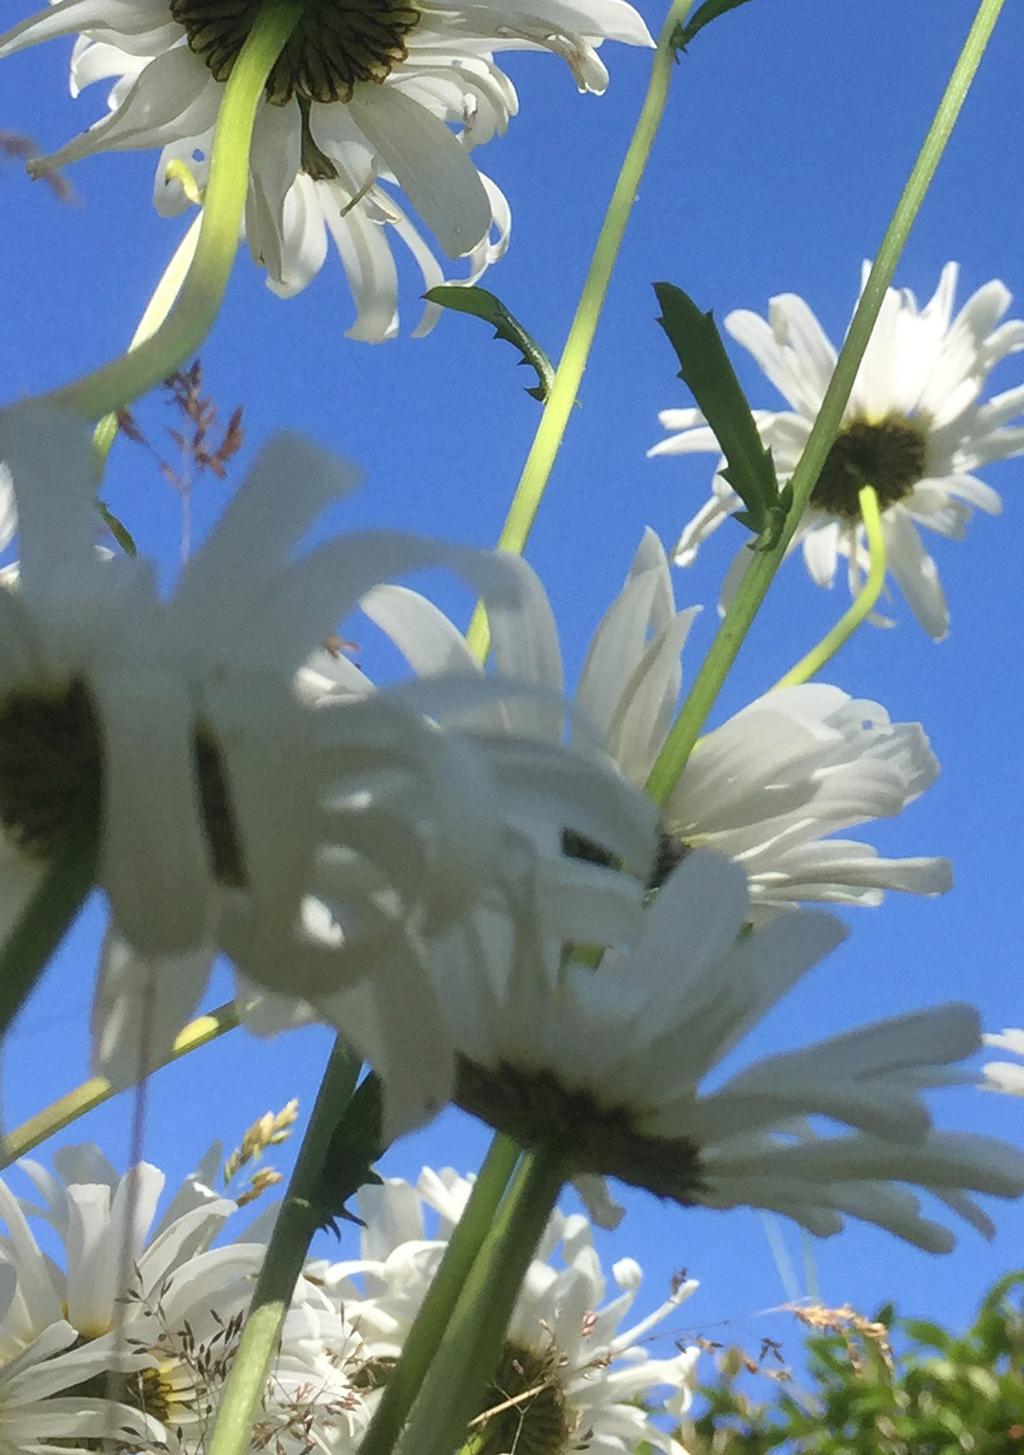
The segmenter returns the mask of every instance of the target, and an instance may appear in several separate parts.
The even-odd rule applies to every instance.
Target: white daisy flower
[[[468,868],[499,873],[500,800],[508,788],[472,745],[438,732],[425,715],[386,693],[317,713],[296,692],[293,678],[311,649],[381,577],[431,565],[455,568],[500,609],[494,594],[513,604],[521,568],[496,556],[389,532],[363,532],[330,540],[297,561],[291,554],[323,508],[354,485],[353,471],[294,437],[278,437],[259,457],[218,527],[189,563],[171,600],[157,598],[151,565],[139,559],[97,557],[89,430],[82,421],[28,407],[0,416],[0,444],[12,471],[20,509],[20,585],[0,594],[0,934],[8,933],[61,845],[74,813],[96,813],[102,825],[98,879],[110,901],[114,931],[108,939],[96,1000],[97,1068],[116,1082],[131,1081],[160,1059],[205,987],[212,956],[221,947],[257,982],[293,995],[326,994],[379,968],[377,927],[400,932],[406,917],[450,916],[472,900],[476,880]],[[315,960],[287,955],[326,842],[346,952]],[[613,782],[605,795],[620,807],[627,835],[648,821],[648,809]],[[591,775],[564,791],[601,797]]]
[[[630,1328],[621,1328],[639,1291],[643,1270],[632,1258],[620,1259],[611,1270],[616,1291],[611,1296],[586,1217],[554,1211],[528,1270],[511,1318],[499,1364],[471,1432],[485,1451],[523,1450],[538,1455],[566,1455],[583,1443],[598,1455],[628,1455],[644,1443],[668,1455],[683,1455],[682,1449],[657,1419],[664,1411],[678,1418],[691,1402],[698,1350],[692,1347],[663,1358],[653,1358],[647,1346],[653,1331],[698,1287],[693,1280],[681,1282],[657,1309]],[[359,1191],[359,1207],[366,1224],[362,1240],[362,1258],[322,1269],[323,1280],[364,1340],[366,1383],[382,1386],[398,1357],[470,1191],[470,1182],[447,1169],[438,1174],[425,1168],[416,1188],[398,1178]],[[442,1217],[433,1237],[427,1232],[425,1212],[436,1209]]]
[[[747,874],[756,919],[798,901],[828,901],[876,906],[887,888],[934,895],[951,887],[949,861],[936,858],[885,859],[865,843],[828,837],[873,819],[897,815],[935,780],[939,767],[920,724],[893,724],[881,705],[852,698],[831,685],[812,684],[776,690],[757,700],[702,738],[665,806],[657,880],[691,847],[707,846],[736,860]],[[697,611],[676,609],[668,563],[656,534],[645,532],[622,591],[604,615],[590,643],[574,697],[573,741],[580,747],[589,744],[613,760],[630,783],[643,787],[674,719],[682,682],[681,651]],[[421,674],[481,671],[458,628],[424,597],[400,586],[376,587],[360,604]],[[554,617],[541,585],[532,579],[518,609],[492,618],[491,662],[499,680],[517,681],[553,697],[563,691],[562,659]],[[501,730],[551,735],[561,730],[540,697],[511,699],[485,720]],[[589,845],[577,833],[565,842],[574,855],[601,855],[599,838]]]
[[[153,1226],[165,1179],[159,1169],[144,1163],[122,1178],[95,1146],[64,1148],[54,1157],[58,1178],[30,1160],[19,1163],[43,1198],[42,1207],[19,1201],[0,1182],[0,1212],[8,1232],[0,1243],[0,1285],[14,1290],[0,1324],[0,1379],[14,1383],[13,1416],[19,1428],[65,1439],[132,1435],[132,1448],[197,1455],[205,1450],[265,1248],[263,1241],[248,1240],[213,1248],[212,1242],[237,1204],[210,1191],[220,1164],[220,1147],[213,1147]],[[330,1297],[315,1284],[300,1277],[282,1332],[281,1348],[270,1377],[256,1435],[286,1455],[301,1455],[311,1449],[354,1448],[367,1421],[362,1395],[347,1372],[360,1366],[362,1346]],[[63,1258],[58,1262],[41,1253],[25,1214],[44,1216],[61,1238]],[[0,1442],[7,1433],[7,1407],[0,1409]],[[75,1399],[53,1396],[72,1386]]]
[[[851,592],[859,590],[867,562],[857,494],[864,483],[875,487],[881,510],[888,568],[921,626],[936,640],[946,636],[949,616],[937,569],[918,536],[919,525],[950,539],[963,538],[973,506],[993,515],[1001,512],[1000,496],[973,473],[982,466],[1024,452],[1024,384],[981,400],[990,373],[1005,357],[1024,349],[1024,320],[1002,322],[1012,297],[997,279],[977,290],[953,317],[958,264],[948,263],[934,295],[922,309],[909,290],[888,290],[839,429],[792,544],[801,543],[808,572],[818,585],[831,586],[840,556],[847,557]],[[808,305],[796,294],[782,294],[770,300],[768,321],[747,310],[733,311],[724,322],[729,333],[748,350],[792,408],[784,412],[754,411],[763,441],[771,448],[779,478],[787,479],[796,467],[835,367],[836,352]],[[685,527],[676,549],[677,564],[690,565],[703,541],[742,504],[720,472],[714,477],[712,498]],[[715,437],[697,409],[669,409],[658,416],[670,436],[650,449],[650,456],[719,451]],[[722,593],[727,600],[750,558],[745,548],[739,553]]]
[[[922,1216],[915,1197],[890,1183],[911,1183],[932,1191],[977,1227],[992,1226],[964,1193],[974,1190],[1015,1198],[1024,1190],[1024,1155],[991,1139],[934,1132],[920,1090],[974,1079],[951,1065],[979,1047],[978,1015],[966,1005],[949,1005],[876,1023],[752,1065],[711,1090],[705,1079],[784,994],[845,935],[839,921],[821,912],[793,911],[745,934],[750,910],[745,878],[738,866],[699,850],[675,869],[648,910],[643,932],[628,951],[606,953],[598,968],[524,945],[517,956],[487,935],[479,920],[464,922],[437,954],[435,973],[461,1051],[454,1101],[527,1147],[541,1143],[563,1150],[572,1173],[609,1174],[685,1205],[766,1207],[793,1217],[819,1236],[839,1230],[843,1212],[872,1222],[933,1251],[949,1250],[955,1240],[947,1230]],[[824,1118],[853,1134],[816,1136],[806,1118]]]
[[[984,1089],[999,1092],[1007,1095],[1024,1096],[1024,1065],[1011,1061],[991,1061],[983,1065]],[[984,1046],[1008,1052],[1024,1060],[1024,1029],[1009,1028],[999,1033],[985,1033],[982,1038]]]
[[[387,189],[397,185],[448,258],[469,257],[471,279],[502,253],[508,234],[508,209],[500,192],[477,172],[470,149],[504,131],[518,104],[513,86],[491,58],[494,51],[547,49],[567,59],[582,90],[603,92],[608,76],[595,51],[604,39],[653,45],[644,21],[625,0],[538,0],[495,7],[469,0],[424,4],[409,0],[368,0],[355,7],[308,6],[270,77],[254,133],[246,224],[250,247],[276,292],[297,292],[322,266],[329,231],[339,251],[357,303],[354,336],[381,340],[396,328],[396,278],[385,231],[391,227],[413,253],[429,286],[441,277],[431,249]],[[249,0],[227,12],[206,0],[60,0],[0,37],[0,58],[57,35],[81,33],[72,64],[72,91],[100,79],[115,80],[106,117],[36,167],[55,168],[101,150],[161,147],[155,198],[161,211],[179,211],[185,204],[181,183],[166,176],[172,160],[203,171],[226,80],[257,9]]]

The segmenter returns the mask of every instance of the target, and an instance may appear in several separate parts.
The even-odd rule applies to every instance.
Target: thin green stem
[[[663,805],[676,784],[804,512],[836,435],[879,310],[912,227],[934,176],[1005,0],[981,0],[976,16],[884,236],[860,298],[825,396],[792,479],[793,503],[779,540],[770,549],[755,551],[718,632],[645,785],[654,802]]]
[[[269,74],[303,10],[303,0],[264,0],[225,86],[210,154],[210,170],[195,257],[177,301],[164,322],[150,338],[106,366],[46,396],[48,401],[73,407],[88,418],[98,418],[120,409],[170,374],[197,351],[217,315],[235,259],[248,186],[250,143],[256,114]]]
[[[835,655],[867,617],[875,605],[883,588],[886,569],[886,548],[877,495],[873,487],[866,485],[860,490],[858,498],[862,520],[866,531],[870,562],[866,581],[851,605],[832,629],[781,678],[774,684],[774,688],[798,685],[808,681]]]
[[[333,1135],[352,1096],[361,1062],[340,1038],[335,1043],[266,1252],[236,1354],[223,1389],[208,1455],[249,1455],[253,1423],[263,1399],[268,1374],[298,1277],[320,1218],[316,1192]]]
[[[522,554],[556,459],[581,382],[622,240],[664,111],[676,54],[673,39],[678,26],[684,22],[694,0],[672,0],[655,52],[646,95],[603,222],[556,374],[499,539],[497,548]],[[487,654],[489,632],[485,609],[478,605],[466,634],[470,647],[483,659]]]
[[[150,299],[128,346],[129,353],[153,336],[166,319],[179,296],[195,256],[203,216],[200,212],[193,220],[177,248]],[[98,477],[102,475],[104,465],[118,431],[118,419],[116,411],[105,415],[96,426],[93,439],[94,466]]]
[[[478,1175],[464,1211],[453,1230],[443,1258],[403,1346],[401,1359],[387,1380],[381,1399],[361,1446],[359,1455],[390,1455],[416,1399],[477,1256],[493,1226],[497,1210],[520,1155],[518,1145],[501,1134],[494,1139]]]
[[[13,1129],[0,1143],[0,1171],[42,1143],[115,1095],[120,1091],[102,1076],[90,1078]],[[163,1064],[167,1064],[218,1038],[238,1025],[239,1018],[233,1002],[228,1002],[187,1024],[174,1040],[172,1048]]]
[[[500,1355],[504,1337],[518,1292],[568,1172],[563,1148],[540,1147],[527,1154],[470,1271],[436,1355],[428,1371],[399,1448],[399,1455],[450,1455],[466,1441],[468,1424],[479,1410]]]
[[[84,902],[95,883],[99,856],[100,813],[96,794],[90,790],[72,812],[63,845],[46,866],[10,934],[0,949],[0,1041],[5,1035]]]

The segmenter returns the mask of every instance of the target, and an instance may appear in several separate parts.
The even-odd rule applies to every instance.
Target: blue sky
[[[861,261],[873,252],[975,8],[960,0],[756,1],[707,30],[681,64],[575,416],[528,552],[553,597],[571,670],[647,524],[670,545],[708,489],[709,459],[646,461],[660,408],[688,402],[655,319],[652,280],[673,280],[719,314],[799,291],[838,339],[854,302]],[[871,831],[886,853],[948,853],[956,866],[956,889],[942,901],[889,900],[880,910],[850,914],[852,938],[767,1021],[751,1049],[792,1046],[877,1016],[962,996],[979,1004],[990,1029],[1024,1023],[1019,922],[1022,802],[1019,723],[1021,463],[1012,461],[984,473],[1006,498],[1003,518],[975,520],[966,542],[935,544],[953,615],[951,638],[937,646],[924,638],[897,599],[894,631],[863,630],[825,677],[926,727],[944,769],[939,783],[900,820]],[[302,297],[278,301],[242,255],[224,309],[202,354],[208,387],[225,415],[244,402],[247,444],[226,485],[201,483],[195,501],[198,534],[214,519],[256,447],[277,426],[299,429],[362,464],[367,484],[327,525],[392,524],[487,545],[495,538],[539,414],[513,353],[473,320],[448,316],[429,339],[369,347],[343,338],[352,314],[340,268],[328,266]],[[79,204],[64,207],[9,165],[0,170],[3,398],[12,399],[62,383],[121,348],[181,233],[149,209],[153,154],[102,156],[73,170]],[[515,216],[510,254],[485,280],[556,355],[645,84],[648,55],[607,46],[612,85],[604,98],[579,96],[562,64],[543,55],[507,56],[522,114],[479,160],[508,194]],[[961,298],[994,275],[1023,295],[1024,135],[1019,123],[1024,10],[1008,7],[897,277],[926,298],[948,257],[962,261]],[[671,1270],[685,1265],[704,1285],[680,1316],[679,1333],[706,1330],[713,1338],[794,1335],[766,1310],[786,1297],[755,1215],[686,1214],[637,1196],[608,1253],[637,1256],[647,1269],[649,1302],[660,1301]],[[248,1121],[297,1094],[309,1107],[328,1042],[318,1030],[265,1044],[236,1033],[155,1079],[148,1091],[145,1155],[180,1175],[216,1135],[234,1144]],[[859,1227],[813,1249],[823,1297],[869,1311],[890,1297],[909,1310],[961,1320],[996,1274],[1018,1261],[1024,1209],[993,1205],[1001,1233],[992,1247],[966,1231],[956,1254],[940,1261]],[[87,1017],[99,917],[89,915],[26,1011],[4,1058],[4,1116],[14,1124],[86,1074]],[[718,707],[718,719],[767,687],[830,625],[845,601],[814,588],[794,561],[782,573]],[[101,90],[73,103],[66,92],[66,42],[3,63],[0,129],[28,132],[48,150],[101,114]],[[111,458],[108,498],[170,575],[177,551],[178,501],[142,452],[120,443]],[[388,1154],[384,1171],[412,1176],[425,1161],[471,1170],[486,1144],[478,1128],[451,1116]],[[676,580],[680,602],[706,605],[686,651],[690,674],[712,637],[718,583],[740,534],[728,526]],[[1024,1103],[958,1092],[938,1104],[943,1124],[1024,1137]],[[63,1137],[98,1139],[115,1161],[126,1156],[132,1107],[122,1098]],[[779,403],[754,366],[737,349],[734,360],[755,406]],[[169,418],[156,399],[139,410],[154,438]],[[994,377],[996,389],[1021,381],[1021,365],[1010,360]],[[415,319],[416,278],[405,277],[406,320]]]

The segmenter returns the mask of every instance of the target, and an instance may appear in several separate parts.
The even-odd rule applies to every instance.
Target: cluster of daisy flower
[[[0,544],[18,549],[0,588],[0,950],[4,1025],[31,984],[17,982],[95,885],[109,906],[92,1011],[95,1071],[122,1088],[163,1065],[223,952],[234,965],[239,1016],[259,1034],[323,1020],[375,1071],[383,1092],[382,1145],[455,1104],[525,1150],[553,1148],[597,1225],[620,1218],[609,1177],[686,1206],[768,1208],[825,1237],[856,1217],[935,1253],[955,1242],[933,1204],[989,1235],[993,1225],[974,1197],[1024,1194],[1024,1154],[992,1138],[936,1130],[924,1093],[978,1081],[965,1063],[983,1044],[976,1011],[957,1002],[868,1024],[722,1073],[722,1065],[776,1004],[845,938],[845,925],[818,904],[876,907],[887,891],[940,896],[953,882],[944,857],[887,858],[849,831],[898,815],[933,784],[939,769],[923,728],[825,681],[775,688],[704,734],[659,808],[646,791],[674,728],[694,608],[679,607],[661,540],[644,532],[621,589],[597,623],[574,690],[567,690],[559,628],[542,582],[521,558],[377,528],[308,543],[311,528],[357,484],[355,470],[299,437],[279,433],[261,451],[217,526],[166,595],[149,560],[97,549],[95,440],[78,414],[38,402],[0,410]],[[518,104],[497,52],[542,49],[564,57],[583,92],[604,90],[603,40],[651,45],[645,22],[625,0],[309,1],[267,77],[253,123],[243,232],[273,291],[294,295],[318,273],[332,237],[356,301],[352,336],[380,342],[398,329],[397,235],[432,286],[445,276],[434,248],[476,280],[506,249],[511,212],[472,152],[505,130]],[[266,1248],[265,1218],[229,1243],[215,1241],[239,1204],[214,1191],[220,1152],[211,1153],[153,1227],[163,1176],[146,1163],[120,1178],[94,1148],[58,1153],[57,1176],[24,1161],[40,1204],[0,1192],[0,1450],[205,1451]],[[840,425],[793,538],[816,582],[829,586],[844,555],[855,595],[870,564],[859,494],[869,484],[878,498],[888,567],[920,624],[936,639],[948,630],[946,599],[916,526],[959,537],[974,506],[995,514],[1000,498],[973,471],[1024,451],[1024,385],[983,400],[990,372],[1024,343],[1001,283],[984,286],[953,316],[956,268],[948,265],[929,304],[889,290]],[[692,1391],[695,1350],[650,1358],[645,1339],[694,1288],[682,1281],[652,1316],[619,1333],[641,1279],[631,1259],[615,1264],[610,1302],[587,1218],[554,1212],[529,1267],[469,1439],[478,1454],[683,1452],[676,1435]],[[362,1257],[305,1264],[250,1443],[291,1455],[359,1449],[471,1189],[448,1172],[361,1188]],[[154,203],[173,215],[204,195],[227,85],[267,7],[251,0],[60,0],[0,36],[0,59],[53,36],[74,36],[71,90],[110,81],[107,116],[33,167],[41,173],[104,150],[159,147]],[[768,317],[733,312],[725,322],[793,408],[753,415],[781,483],[796,471],[838,356],[803,300],[783,294]],[[490,660],[438,606],[399,579],[427,567],[455,573],[486,609]],[[402,680],[378,685],[337,646],[354,612],[374,623],[409,669]],[[742,503],[722,457],[709,501],[684,530],[674,557],[681,566]],[[721,450],[702,414],[668,409],[658,455]],[[993,1063],[987,1085],[1019,1092],[1020,1068]],[[65,1249],[58,1267],[32,1231],[42,1219]],[[727,603],[754,556],[745,549],[725,581]],[[1012,1030],[988,1042],[1018,1053],[1024,1041]]]
[[[214,1145],[157,1218],[165,1174],[146,1162],[120,1177],[97,1147],[64,1147],[54,1158],[56,1175],[28,1158],[19,1164],[36,1198],[16,1196],[0,1181],[0,1208],[8,1231],[0,1243],[0,1447],[32,1455],[59,1450],[132,1450],[138,1455],[204,1455],[264,1249],[268,1216],[237,1232],[239,1204],[213,1190],[222,1170],[220,1145]],[[508,1330],[501,1362],[470,1429],[489,1451],[520,1449],[558,1455],[584,1445],[605,1455],[624,1455],[642,1442],[668,1455],[684,1455],[673,1433],[690,1403],[698,1349],[680,1342],[671,1317],[698,1285],[678,1278],[658,1308],[631,1327],[622,1328],[642,1283],[642,1268],[630,1257],[614,1263],[611,1297],[586,1217],[554,1212],[533,1259]],[[398,1179],[360,1190],[361,1256],[338,1263],[310,1259],[298,1281],[253,1429],[251,1449],[299,1455],[356,1452],[471,1189],[470,1182],[451,1171],[424,1170],[416,1186]],[[650,1340],[665,1320],[665,1357],[651,1357]],[[43,1251],[57,1239],[57,1260]]]

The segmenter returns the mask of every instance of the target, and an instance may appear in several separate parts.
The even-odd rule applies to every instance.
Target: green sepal
[[[136,543],[132,535],[127,528],[115,514],[101,501],[97,501],[98,508],[104,522],[125,554],[133,558],[137,557],[138,552]]]
[[[315,1195],[318,1217],[317,1227],[340,1235],[339,1219],[363,1226],[362,1220],[345,1206],[349,1198],[361,1187],[368,1184],[380,1184],[382,1180],[371,1166],[385,1151],[382,1133],[382,1092],[380,1079],[371,1071],[356,1089],[332,1135]]]
[[[658,319],[679,359],[681,380],[687,385],[717,439],[728,464],[721,473],[743,501],[746,509],[735,517],[758,537],[755,549],[766,549],[778,539],[789,508],[785,491],[780,492],[770,450],[763,446],[752,412],[733,369],[711,312],[704,313],[685,292],[668,282],[653,285],[663,314]]]
[[[677,26],[672,38],[672,44],[677,53],[685,53],[689,45],[700,31],[722,15],[750,1],[748,0],[705,0],[704,4],[700,5],[688,21]]]
[[[545,352],[496,295],[485,289],[471,285],[440,285],[429,290],[423,295],[426,300],[450,309],[480,318],[494,327],[494,337],[512,344],[523,355],[518,363],[528,365],[536,372],[538,385],[525,389],[528,394],[543,404],[547,399],[554,379],[555,370]]]

